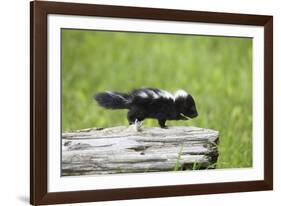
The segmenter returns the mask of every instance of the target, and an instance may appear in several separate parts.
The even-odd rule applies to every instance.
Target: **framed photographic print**
[[[36,1],[30,5],[31,23],[31,106],[31,147],[30,202],[35,205],[175,196],[265,190],[272,190],[273,186],[273,60],[273,17],[270,16],[131,7]]]

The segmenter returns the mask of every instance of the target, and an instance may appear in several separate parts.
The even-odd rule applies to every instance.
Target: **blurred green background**
[[[166,125],[190,125],[218,130],[220,134],[219,153],[217,168],[236,168],[252,166],[252,39],[248,38],[217,37],[203,36],[155,34],[77,30],[62,29],[62,127],[64,131],[93,127],[109,127],[128,124],[126,117],[127,110],[107,110],[98,106],[92,98],[96,92],[111,90],[123,92],[130,92],[133,88],[152,87],[164,89],[173,92],[179,89],[183,89],[190,93],[195,99],[199,115],[196,119],[188,121],[168,121]],[[158,126],[157,120],[145,120],[144,126]]]

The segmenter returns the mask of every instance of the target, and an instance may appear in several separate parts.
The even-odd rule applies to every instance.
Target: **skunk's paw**
[[[139,121],[136,119],[133,125],[136,132],[137,132],[141,131],[141,127],[143,123],[143,121]]]
[[[138,132],[142,131],[142,128],[141,127],[143,123],[143,121],[138,121],[136,118],[135,122],[129,124],[131,125],[128,127],[129,132],[130,131]]]

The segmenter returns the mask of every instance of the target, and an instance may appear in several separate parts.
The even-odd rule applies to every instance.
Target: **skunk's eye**
[[[191,109],[192,111],[196,111],[196,110],[195,106],[192,106]]]

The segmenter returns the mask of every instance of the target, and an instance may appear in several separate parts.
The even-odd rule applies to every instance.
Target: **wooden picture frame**
[[[113,6],[69,3],[48,2],[36,1],[30,3],[30,46],[31,50],[30,61],[30,116],[31,120],[30,125],[30,203],[35,205],[100,201],[132,199],[177,196],[207,194],[250,191],[273,190],[273,16],[239,14],[177,10]],[[264,28],[264,180],[198,184],[174,185],[142,187],[102,189],[98,190],[50,192],[48,190],[48,152],[47,148],[48,142],[48,104],[47,45],[48,34],[47,27],[47,16],[51,14],[107,17],[118,18],[141,19],[153,20],[210,23],[260,26]]]

